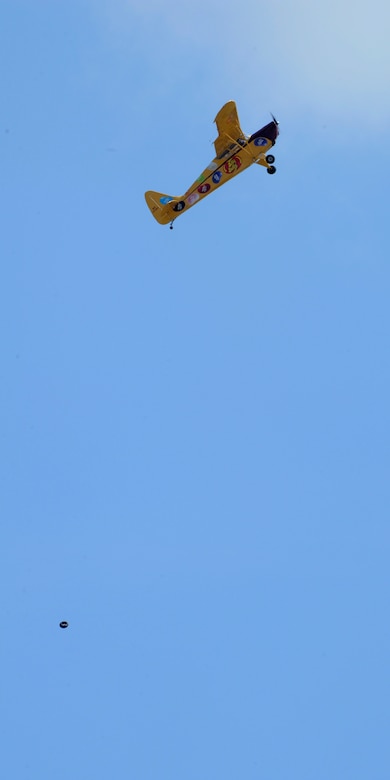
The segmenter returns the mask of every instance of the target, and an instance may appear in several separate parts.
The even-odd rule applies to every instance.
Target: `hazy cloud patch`
[[[146,57],[154,56],[174,74],[176,62],[181,82],[186,68],[192,68],[199,59],[210,68],[210,84],[225,85],[225,93],[230,97],[239,96],[257,101],[263,100],[266,107],[277,111],[288,106],[290,110],[306,108],[317,114],[346,123],[361,117],[368,121],[374,118],[388,122],[390,118],[390,56],[387,38],[390,27],[390,6],[383,0],[373,0],[369,5],[361,0],[332,0],[316,3],[311,0],[276,0],[271,4],[262,5],[256,0],[248,0],[242,7],[229,0],[221,4],[211,4],[206,0],[165,5],[159,0],[110,0],[107,9],[112,25],[125,36],[127,27],[142,25]]]

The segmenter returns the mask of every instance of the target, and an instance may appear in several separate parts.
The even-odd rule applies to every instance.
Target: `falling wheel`
[[[271,165],[272,164],[275,162],[275,157],[272,155],[267,155],[266,158],[265,157],[267,163]]]
[[[276,172],[276,168],[272,165],[271,165],[267,167],[267,172],[270,174],[274,174]]]

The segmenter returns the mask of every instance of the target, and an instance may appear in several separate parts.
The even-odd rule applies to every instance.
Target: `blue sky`
[[[198,2],[172,5],[121,0],[15,1],[1,3],[1,333],[1,579],[2,593],[1,688],[2,776],[16,780],[135,778],[142,780],[330,780],[386,780],[389,776],[389,509],[390,498],[389,403],[389,102],[388,7],[384,2],[362,3],[319,3],[278,1],[272,5]],[[236,100],[243,130],[252,133],[268,121],[272,110],[281,123],[273,178],[257,165],[180,218],[172,231],[155,223],[142,197],[147,188],[180,195],[213,156],[214,116],[228,99]]]

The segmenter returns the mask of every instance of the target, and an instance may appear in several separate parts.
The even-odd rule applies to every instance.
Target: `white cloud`
[[[189,67],[200,57],[210,57],[210,83],[226,84],[226,97],[240,96],[260,102],[276,112],[286,108],[306,109],[330,119],[337,117],[341,123],[368,117],[388,123],[390,119],[390,59],[388,39],[390,27],[390,6],[386,0],[371,0],[370,4],[362,0],[273,0],[269,3],[250,0],[240,4],[237,0],[229,0],[219,3],[208,0],[179,0],[174,4],[155,0],[107,0],[110,15],[122,27],[137,21],[149,32],[148,51],[165,55],[168,67],[171,59],[177,63],[178,73]]]
[[[329,0],[325,3],[312,0],[280,0],[273,7],[273,27],[274,49],[280,64],[278,75],[282,84],[290,90],[295,98],[310,102],[315,107],[338,113],[342,107],[356,114],[365,115],[368,109],[375,109],[383,116],[389,113],[390,59],[387,38],[390,22],[390,8],[384,0],[373,0],[369,5],[361,0]]]

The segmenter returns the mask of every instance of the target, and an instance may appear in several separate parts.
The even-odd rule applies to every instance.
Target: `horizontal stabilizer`
[[[178,215],[175,214],[175,205],[179,203],[180,199],[165,194],[152,191],[147,191],[145,194],[145,200],[152,214],[159,223],[163,225],[167,224]]]

